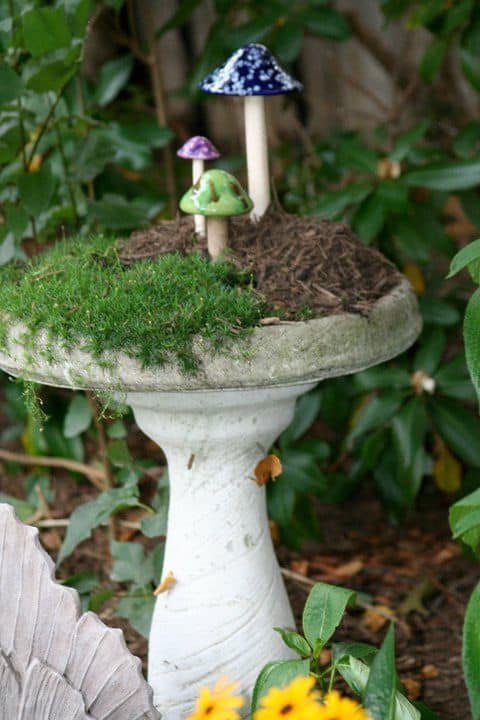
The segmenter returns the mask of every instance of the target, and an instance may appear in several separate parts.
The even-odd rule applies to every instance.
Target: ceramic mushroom
[[[248,190],[253,202],[252,219],[259,219],[266,211],[270,203],[270,188],[264,96],[282,94],[300,90],[303,86],[282,69],[266,47],[256,43],[249,43],[238,50],[221,66],[199,83],[199,88],[213,94],[236,96],[244,96],[245,128],[248,182]]]
[[[209,139],[203,136],[194,136],[184,143],[181,148],[177,151],[177,156],[186,159],[192,160],[192,183],[195,184],[204,172],[204,162],[207,160],[214,160],[221,156],[219,152]],[[201,215],[194,215],[195,232],[201,236],[205,236],[205,218]]]
[[[190,214],[199,214],[207,218],[207,241],[209,253],[213,260],[217,260],[226,247],[228,238],[228,217],[240,215],[250,211],[253,206],[252,201],[235,177],[223,170],[213,169],[202,174],[198,181],[187,192],[180,201],[180,209],[184,212]]]

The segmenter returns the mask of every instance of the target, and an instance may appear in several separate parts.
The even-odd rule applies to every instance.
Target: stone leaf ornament
[[[54,564],[41,547],[36,529],[25,525],[17,519],[11,506],[0,503],[0,720],[153,720],[161,717],[153,707],[151,690],[141,674],[141,662],[128,651],[121,631],[107,627],[91,612],[81,615],[77,591],[54,582]]]

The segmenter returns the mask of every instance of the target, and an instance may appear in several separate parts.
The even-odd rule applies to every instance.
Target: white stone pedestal
[[[272,545],[265,505],[265,489],[254,482],[254,467],[267,454],[274,440],[292,420],[296,397],[312,388],[314,383],[282,387],[177,393],[129,393],[127,399],[143,432],[161,446],[167,455],[170,484],[170,501],[164,573],[173,572],[177,584],[158,597],[150,635],[149,662],[149,681],[154,691],[154,702],[165,719],[181,720],[190,712],[199,687],[214,684],[222,673],[239,682],[245,695],[250,694],[259,671],[270,660],[292,657],[273,626],[294,628],[294,621]]]

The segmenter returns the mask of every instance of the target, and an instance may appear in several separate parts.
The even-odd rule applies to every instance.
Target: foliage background
[[[409,276],[418,294],[425,325],[420,341],[400,359],[349,378],[326,382],[300,401],[297,416],[274,450],[281,458],[285,472],[269,489],[269,511],[284,541],[299,548],[304,538],[321,536],[308,498],[312,493],[325,502],[343,502],[360,483],[373,483],[392,521],[400,522],[425,486],[456,500],[480,486],[480,422],[462,348],[461,322],[471,283],[466,275],[444,280],[452,255],[479,232],[479,183],[480,7],[472,0],[372,0],[359,6],[354,2],[264,0],[261,4],[242,0],[168,0],[161,2],[58,0],[49,3],[10,1],[0,7],[0,264],[23,259],[62,235],[96,229],[124,233],[175,213],[178,194],[188,186],[190,167],[175,158],[175,148],[194,132],[208,134],[224,153],[220,165],[244,178],[241,115],[236,99],[202,97],[195,87],[198,80],[244,42],[263,41],[306,86],[303,96],[269,100],[269,127],[276,192],[288,211],[317,214],[350,222],[363,241],[377,246]],[[56,500],[46,458],[62,458],[75,471],[79,489],[90,483],[94,489],[72,514],[58,560],[66,562],[78,543],[100,525],[109,533],[112,579],[127,584],[116,610],[146,635],[153,600],[150,592],[161,576],[162,545],[147,539],[164,537],[168,491],[167,472],[135,450],[131,418],[102,417],[95,398],[45,389],[38,390],[46,418],[41,421],[31,394],[3,377],[3,403],[10,422],[0,437],[7,451],[22,451],[23,458],[2,455],[11,476],[30,459],[32,470],[14,501],[23,518],[42,524]],[[71,579],[94,610],[112,596],[92,573],[82,572]],[[148,540],[130,542],[124,532],[129,523]],[[123,513],[127,507],[138,511],[134,521]]]

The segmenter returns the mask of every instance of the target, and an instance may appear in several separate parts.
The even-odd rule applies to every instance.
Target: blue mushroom
[[[265,46],[255,43],[249,43],[236,51],[228,60],[199,83],[199,88],[209,93],[244,97],[246,146],[249,194],[254,204],[251,218],[258,219],[264,214],[270,203],[270,188],[266,124],[265,117],[264,96],[282,94],[302,90],[302,85],[282,69],[274,57]]]

